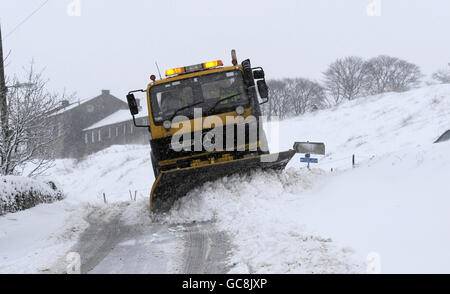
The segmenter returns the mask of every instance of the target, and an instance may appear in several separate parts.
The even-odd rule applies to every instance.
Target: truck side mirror
[[[137,104],[134,94],[131,93],[126,96],[128,104],[130,111],[133,116],[139,113],[138,105]]]
[[[265,77],[264,71],[261,69],[253,71],[253,75],[254,79],[264,79]]]
[[[242,67],[244,72],[244,80],[247,86],[247,87],[251,87],[255,85],[255,80],[254,82],[253,74],[250,61],[251,60],[247,59],[241,62]]]
[[[269,98],[268,91],[268,87],[265,81],[266,80],[259,80],[258,82],[257,80],[257,85],[259,94],[262,100],[264,100],[259,104],[263,104],[267,102],[268,102]]]

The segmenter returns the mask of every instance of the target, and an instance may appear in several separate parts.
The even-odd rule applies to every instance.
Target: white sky
[[[10,35],[6,36],[45,0],[0,0],[0,12],[5,54],[12,50],[8,60],[7,75],[19,74],[32,58],[40,69],[44,68],[52,90],[61,91],[65,88],[70,92],[76,91],[80,100],[99,94],[101,89],[111,89],[113,94],[123,99],[128,90],[142,88],[148,83],[150,74],[157,74],[154,62],[158,61],[162,74],[168,68],[193,64],[221,58],[227,66],[230,62],[230,49],[236,49],[239,60],[250,57],[253,66],[261,66],[265,69],[267,78],[295,77],[306,77],[320,80],[325,69],[334,59],[348,55],[356,55],[367,58],[380,54],[397,56],[418,64],[427,75],[450,62],[450,0],[336,0],[252,1],[246,0],[206,1],[92,0],[51,0],[41,9]],[[375,1],[381,1],[381,16],[367,16],[367,6]],[[81,4],[81,16],[68,16],[67,11],[68,4],[76,2]]]

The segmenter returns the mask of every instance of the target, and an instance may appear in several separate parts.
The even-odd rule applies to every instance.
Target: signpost
[[[310,163],[318,163],[318,159],[316,158],[310,158],[311,154],[315,154],[324,155],[325,153],[325,144],[320,142],[295,142],[294,147],[293,147],[297,154],[298,153],[304,153],[305,155],[306,156],[300,158],[300,162],[301,162],[307,163],[307,167],[309,170],[310,166]]]
[[[318,163],[318,159],[316,158],[300,158],[300,162],[311,163]]]

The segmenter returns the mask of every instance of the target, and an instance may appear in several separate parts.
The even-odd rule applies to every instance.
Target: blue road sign
[[[310,158],[306,157],[308,158],[300,158],[300,162],[311,163],[318,163],[318,159],[316,158]]]

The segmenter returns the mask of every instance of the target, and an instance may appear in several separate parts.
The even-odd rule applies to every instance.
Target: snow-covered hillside
[[[350,156],[355,153],[357,162],[361,162],[361,159],[368,159],[374,156],[379,156],[394,152],[406,152],[411,151],[420,146],[430,146],[445,130],[450,129],[450,85],[436,85],[421,88],[402,93],[387,93],[346,102],[336,107],[330,109],[307,114],[298,118],[283,121],[278,123],[280,132],[279,139],[272,140],[271,151],[283,150],[292,147],[292,141],[298,141],[305,140],[326,142],[327,155],[318,167],[349,167],[351,163]]]
[[[450,245],[449,189],[446,184],[450,174],[449,142],[433,144],[434,140],[450,127],[450,85],[437,85],[414,90],[404,93],[391,93],[363,98],[330,109],[267,125],[271,152],[292,148],[294,141],[325,141],[327,151],[311,171],[307,170],[296,155],[282,174],[256,172],[249,176],[235,176],[205,184],[177,202],[167,215],[155,217],[143,213],[148,203],[148,194],[154,179],[147,146],[114,146],[90,156],[80,163],[61,159],[49,175],[66,191],[67,199],[57,204],[40,205],[25,212],[0,217],[0,271],[34,272],[51,265],[74,242],[79,232],[87,225],[82,221],[83,211],[118,209],[114,204],[103,205],[103,192],[109,203],[130,200],[129,191],[137,191],[138,201],[127,207],[123,217],[129,224],[160,222],[180,224],[196,221],[214,220],[218,229],[228,233],[232,246],[229,263],[231,273],[365,272],[367,255],[380,257],[382,273],[427,272],[450,272],[450,254],[447,249]],[[21,242],[34,250],[51,244],[60,244],[53,260],[44,251],[47,263],[37,254],[35,260],[30,253],[24,259],[12,245]],[[49,224],[50,229],[33,230],[32,224],[38,220]],[[351,154],[356,156],[357,168],[351,166]],[[27,261],[34,266],[18,268]],[[59,223],[50,223],[56,213]]]
[[[307,243],[298,240],[304,240],[306,231],[326,239],[330,237],[345,252],[354,250],[357,259],[370,262],[374,253],[381,263],[381,273],[411,273],[450,272],[450,254],[447,250],[450,245],[450,218],[447,212],[450,205],[450,189],[447,182],[450,177],[450,142],[432,144],[445,130],[450,129],[450,85],[438,85],[415,90],[404,93],[391,93],[369,97],[345,103],[335,108],[276,123],[268,127],[272,151],[281,151],[292,147],[293,141],[321,141],[326,143],[327,153],[312,172],[300,169],[299,154],[290,162],[288,171],[281,176],[258,174],[249,179],[242,180],[238,177],[213,184],[208,184],[199,191],[180,201],[180,206],[172,211],[173,217],[189,220],[215,216],[221,228],[234,233],[238,246],[233,260],[238,264],[237,271],[276,272],[288,272],[308,268],[309,260],[301,266],[296,265],[302,258]],[[351,154],[356,156],[357,168],[352,169]],[[313,266],[316,271],[321,271],[323,262],[318,262]],[[330,250],[330,255],[337,257],[343,253]],[[328,270],[343,272],[347,271],[329,266]],[[329,265],[334,263],[325,256],[320,255]],[[302,232],[297,236],[291,232]],[[217,183],[221,189],[214,189]]]

